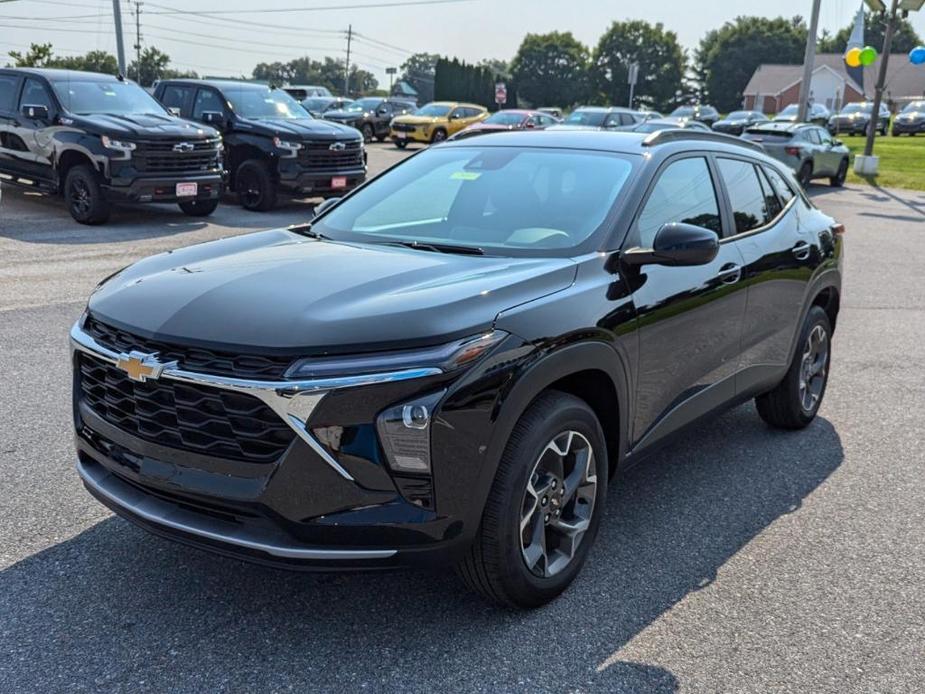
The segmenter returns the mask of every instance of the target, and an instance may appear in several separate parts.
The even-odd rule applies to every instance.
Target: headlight
[[[122,154],[123,158],[127,159],[131,157],[131,152],[135,150],[137,146],[135,143],[123,141],[114,140],[105,135],[101,135],[101,140],[103,147],[112,150],[116,151]]]
[[[441,346],[364,355],[337,357],[306,358],[298,361],[286,372],[286,379],[320,379],[373,374],[386,372],[416,369],[436,369],[443,373],[455,371],[470,365],[483,356],[508,335],[505,331],[495,330],[483,334],[459,340]]]
[[[281,140],[278,136],[273,138],[274,147],[288,152],[282,156],[287,158],[296,157],[298,150],[302,149],[302,144],[296,142],[292,142]]]

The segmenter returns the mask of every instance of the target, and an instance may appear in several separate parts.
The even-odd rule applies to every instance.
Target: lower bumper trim
[[[196,514],[144,493],[120,480],[102,466],[78,460],[77,471],[85,485],[95,494],[151,524],[221,543],[286,559],[347,561],[377,559],[387,559],[396,555],[397,550],[389,549],[355,550],[351,549],[329,549],[285,544],[263,537],[258,529],[239,526],[229,522]]]

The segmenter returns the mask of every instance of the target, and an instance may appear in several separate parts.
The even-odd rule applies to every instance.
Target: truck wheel
[[[94,225],[105,223],[109,218],[111,211],[111,205],[105,198],[97,172],[87,165],[79,165],[73,167],[69,170],[65,179],[64,190],[64,196],[69,212],[74,219],[81,224]]]
[[[387,135],[385,134],[381,134],[383,135],[378,135],[376,136],[376,140],[381,143],[385,141],[387,139]]]
[[[405,140],[395,140],[395,144],[397,148],[401,149],[405,149],[407,145],[407,141]]]
[[[820,306],[813,306],[808,313],[792,363],[781,383],[771,391],[756,398],[757,410],[762,419],[772,427],[786,429],[800,429],[806,427],[815,417],[824,396],[828,378],[831,354],[831,325],[827,314]]]
[[[594,540],[604,509],[608,472],[607,453],[601,427],[593,411],[584,401],[562,392],[550,391],[538,397],[515,426],[502,457],[483,514],[479,531],[466,556],[455,569],[469,588],[502,605],[521,608],[534,608],[551,601],[567,588],[580,571]]]
[[[239,203],[246,209],[254,211],[269,211],[276,205],[276,189],[268,168],[265,162],[254,159],[244,161],[238,168],[235,177],[235,185]]]
[[[442,128],[438,128],[433,134],[431,140],[432,143],[435,144],[445,141],[447,138],[447,132]]]
[[[214,199],[210,200],[195,200],[180,202],[179,206],[182,211],[189,216],[202,217],[211,215],[219,205],[219,199]]]
[[[374,136],[374,133],[372,125],[367,123],[362,126],[361,132],[363,136],[364,142],[368,143],[372,141]]]

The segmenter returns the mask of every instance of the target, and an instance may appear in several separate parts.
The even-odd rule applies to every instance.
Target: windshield
[[[696,111],[695,107],[680,107],[671,112],[670,116],[675,117],[690,117],[695,115]]]
[[[360,99],[349,104],[342,109],[349,112],[362,112],[373,111],[382,103],[382,99],[372,98],[374,99]]]
[[[738,120],[747,119],[751,117],[751,112],[745,111],[735,111],[728,114],[727,119],[732,120]]]
[[[566,124],[573,125],[578,125],[599,127],[602,126],[607,115],[607,112],[601,111],[579,111],[572,112],[565,121]]]
[[[794,116],[798,115],[799,106],[795,104],[791,104],[778,113],[778,116]]]
[[[482,248],[487,254],[514,255],[566,255],[587,240],[603,223],[633,169],[632,159],[611,153],[560,149],[469,146],[431,149],[413,157],[362,187],[313,225],[316,230],[335,239],[378,243],[413,242]]]
[[[484,122],[489,124],[510,125],[516,125],[522,122],[525,118],[524,114],[505,112],[498,112],[488,117]]]
[[[313,98],[306,98],[301,103],[306,107],[310,109],[322,110],[328,107],[333,101],[333,99],[324,97],[317,97]]]
[[[925,101],[919,101],[908,104],[902,111],[902,113],[917,112],[925,111]]]
[[[444,117],[449,113],[450,107],[445,105],[435,104],[428,104],[415,111],[414,115],[418,116],[433,117]]]
[[[843,108],[841,112],[842,114],[863,113],[870,113],[872,110],[872,104],[857,103],[853,103],[848,105]]]
[[[235,113],[241,117],[255,119],[310,119],[308,112],[291,96],[281,89],[259,88],[250,87],[242,88],[231,87],[223,90]]]
[[[63,107],[69,112],[79,115],[104,114],[151,114],[164,115],[165,108],[134,82],[110,81],[91,81],[57,80],[52,83],[56,94]]]
[[[678,124],[672,122],[658,121],[648,121],[639,125],[633,129],[635,132],[646,133],[650,133],[657,132],[662,130],[680,128]]]

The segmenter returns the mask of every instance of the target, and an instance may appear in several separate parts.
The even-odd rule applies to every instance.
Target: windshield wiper
[[[316,231],[312,231],[312,223],[306,223],[299,225],[291,225],[288,229],[289,231],[317,240],[332,240],[330,237]]]
[[[450,244],[412,241],[391,241],[383,243],[386,245],[397,245],[418,250],[452,254],[475,255],[483,255],[485,254],[483,249],[476,247]]]

